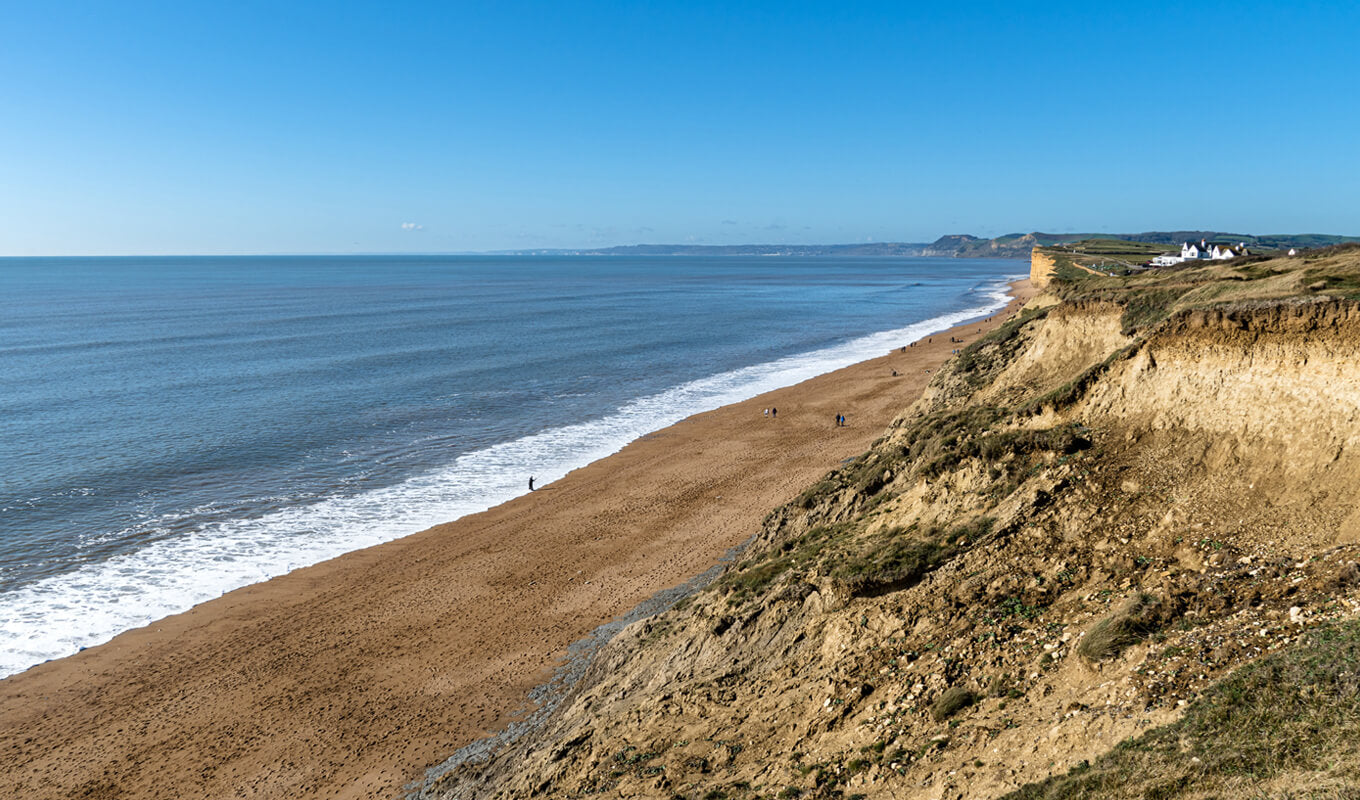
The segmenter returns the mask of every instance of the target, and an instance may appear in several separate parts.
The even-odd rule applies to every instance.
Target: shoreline
[[[101,792],[136,797],[196,795],[368,797],[391,796],[462,747],[506,727],[530,690],[550,678],[568,646],[659,592],[706,571],[731,547],[749,538],[767,511],[792,496],[844,458],[860,454],[917,395],[954,346],[944,341],[872,359],[692,417],[651,434],[534,492],[468,517],[248,586],[72,656],[50,661],[0,681],[0,757],[13,766],[0,780],[0,786],[35,797],[60,797]],[[969,341],[1013,312],[1016,300],[986,323],[966,322],[927,338],[957,335]],[[764,404],[786,409],[775,421],[761,418]],[[832,415],[846,412],[850,427],[833,428]],[[1027,281],[1017,281],[1011,295],[1032,293]]]
[[[697,414],[725,406],[872,358],[903,342],[985,315],[1004,304],[1008,283],[989,277],[977,284],[959,308],[901,326],[865,333],[843,341],[686,379],[674,385],[654,387],[594,417],[553,421],[467,450],[454,446],[443,461],[435,461],[395,479],[293,505],[286,504],[209,523],[182,536],[169,537],[28,583],[0,596],[0,617],[10,616],[4,648],[0,646],[0,679],[36,665],[105,643],[118,634],[147,626],[243,587],[352,552],[394,540],[500,505],[525,494],[524,476],[533,474],[541,486],[622,449],[629,443]]]

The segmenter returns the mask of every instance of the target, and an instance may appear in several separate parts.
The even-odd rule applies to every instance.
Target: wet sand
[[[951,354],[950,335],[971,341],[1014,311],[1015,304],[986,322],[960,326],[919,345],[685,420],[536,491],[482,513],[238,590],[79,654],[47,663],[0,682],[0,798],[390,798],[460,747],[508,723],[533,687],[547,679],[571,643],[655,593],[693,577],[758,530],[762,518],[844,459],[860,454],[919,395],[934,369]],[[1021,299],[1033,294],[1024,280],[1015,286]],[[836,413],[846,414],[847,427],[834,427]],[[761,416],[771,406],[780,409],[776,420]]]

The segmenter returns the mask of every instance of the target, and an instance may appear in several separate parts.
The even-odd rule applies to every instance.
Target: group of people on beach
[[[772,407],[764,409],[764,418],[769,419],[779,418],[779,409]],[[836,412],[836,427],[846,427],[846,415]],[[902,352],[906,352],[908,347],[914,347],[918,345],[914,341],[910,344],[903,344],[902,348]],[[956,344],[963,344],[963,339],[957,339],[951,335],[948,340]],[[533,476],[529,475],[529,491],[534,491],[533,484]],[[934,341],[933,337],[926,337],[926,344],[930,344]],[[898,370],[892,370],[892,377],[898,377]],[[926,374],[930,375],[930,370],[926,370]],[[989,316],[986,321],[991,321]],[[960,352],[956,350],[952,352]]]

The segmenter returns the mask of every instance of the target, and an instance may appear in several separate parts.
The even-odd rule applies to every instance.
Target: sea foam
[[[498,505],[526,492],[530,473],[543,485],[562,477],[570,471],[614,453],[633,440],[703,411],[737,402],[877,356],[925,335],[1004,308],[1010,277],[979,288],[983,301],[974,307],[855,339],[838,345],[701,378],[627,403],[602,418],[542,431],[459,456],[450,463],[387,487],[289,507],[256,517],[218,522],[70,572],[42,579],[0,596],[0,677],[16,673],[46,660],[66,656],[230,591],[350,552],[388,541]]]

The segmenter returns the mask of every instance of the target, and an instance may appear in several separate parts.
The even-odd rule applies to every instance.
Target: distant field
[[[1110,274],[1125,274],[1142,265],[1159,255],[1179,252],[1179,246],[1114,239],[1098,238],[1063,244],[1056,244],[1043,249],[1054,259],[1060,272],[1065,268],[1084,267]]]

